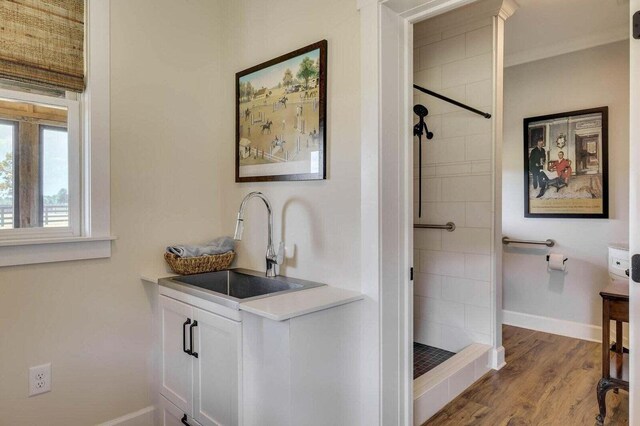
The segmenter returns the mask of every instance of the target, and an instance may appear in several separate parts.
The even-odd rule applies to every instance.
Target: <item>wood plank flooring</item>
[[[601,345],[596,343],[509,326],[503,326],[503,342],[506,352],[506,365],[501,371],[491,371],[445,407],[422,426],[452,426],[475,425],[498,426],[529,426],[547,425],[551,426],[594,425],[598,409],[595,389],[601,374]],[[604,425],[628,425],[628,394],[622,390],[616,395],[611,390],[607,396],[607,417]]]

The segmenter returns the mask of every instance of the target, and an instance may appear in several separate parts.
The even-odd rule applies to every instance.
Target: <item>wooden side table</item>
[[[603,425],[606,415],[606,395],[609,390],[618,389],[629,390],[629,355],[623,347],[623,339],[622,326],[623,322],[629,322],[629,282],[622,280],[616,280],[599,293],[603,299],[602,350],[602,377],[598,383],[596,391],[599,408],[599,413],[596,419],[599,425]],[[616,323],[616,339],[614,347],[610,346],[610,323],[613,319]]]

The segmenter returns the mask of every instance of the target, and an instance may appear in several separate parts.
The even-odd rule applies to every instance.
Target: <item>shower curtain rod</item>
[[[442,95],[420,86],[413,83],[413,87],[418,90],[452,104],[465,109],[482,116],[485,118],[489,119],[491,118],[491,114],[484,112],[464,104],[455,100]]]

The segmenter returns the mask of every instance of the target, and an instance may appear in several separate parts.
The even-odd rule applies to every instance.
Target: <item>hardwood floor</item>
[[[502,426],[547,425],[551,426],[594,425],[598,409],[595,389],[601,374],[601,345],[596,343],[508,326],[503,326],[503,337],[507,364],[501,371],[491,371],[450,403],[422,426],[453,426],[472,425]],[[628,425],[628,394],[621,390],[618,395],[611,391],[607,396],[607,417],[604,425]]]

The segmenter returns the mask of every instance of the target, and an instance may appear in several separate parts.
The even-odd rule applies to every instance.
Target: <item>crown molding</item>
[[[625,26],[614,28],[594,34],[586,34],[580,37],[567,40],[551,45],[547,45],[505,55],[504,64],[505,68],[549,58],[595,47],[620,41],[625,40],[629,38],[629,29]]]

